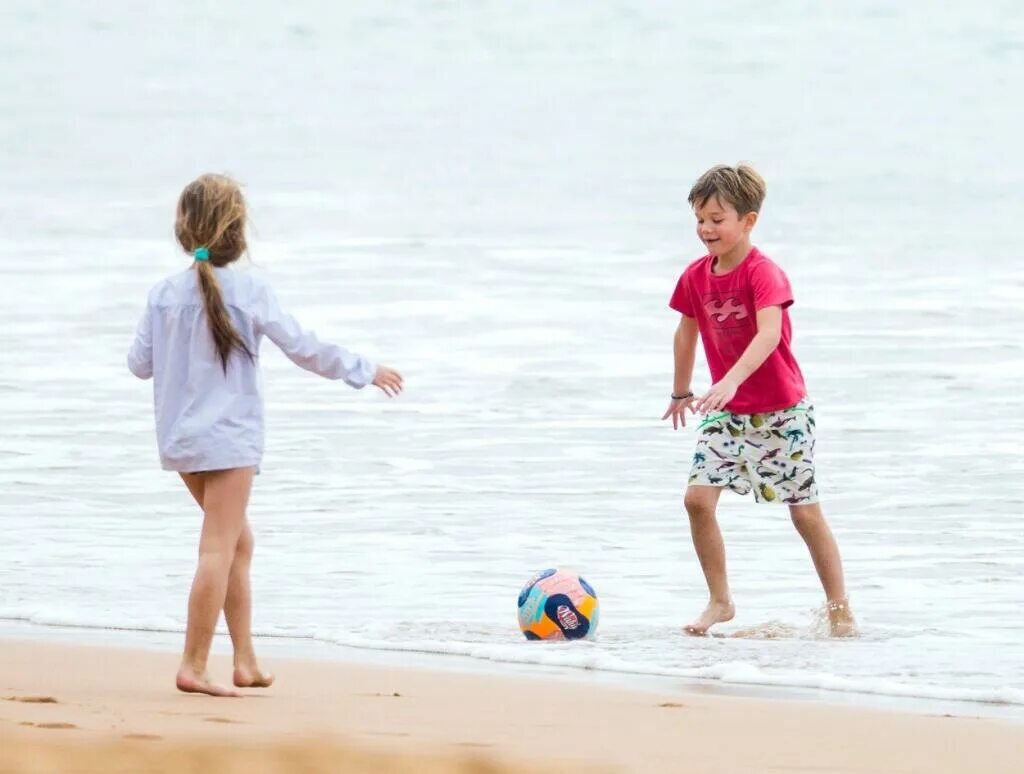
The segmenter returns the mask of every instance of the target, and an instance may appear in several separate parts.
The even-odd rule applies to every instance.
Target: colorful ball
[[[520,628],[528,640],[571,640],[593,637],[596,631],[599,615],[599,604],[595,591],[582,577],[570,571],[548,569],[534,575],[523,588],[518,597],[518,619]]]

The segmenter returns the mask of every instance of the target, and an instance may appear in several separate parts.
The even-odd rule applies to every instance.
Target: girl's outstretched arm
[[[320,341],[314,332],[304,330],[295,318],[283,310],[269,287],[263,287],[264,295],[256,311],[255,319],[257,332],[264,334],[279,347],[292,362],[304,369],[329,379],[340,379],[353,388],[360,389],[373,382],[378,368],[367,359],[340,346]]]

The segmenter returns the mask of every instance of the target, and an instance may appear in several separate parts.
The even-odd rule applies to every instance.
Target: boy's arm
[[[706,393],[696,404],[696,410],[702,412],[722,409],[734,396],[740,385],[761,366],[778,345],[781,337],[782,323],[782,308],[779,304],[757,309],[756,318],[757,332],[741,356],[725,376]]]
[[[696,320],[683,314],[674,335],[673,346],[674,362],[673,395],[684,395],[689,392],[695,360],[696,345],[698,333],[698,328]]]
[[[685,427],[685,409],[690,408],[693,412],[692,405],[695,398],[690,389],[690,385],[695,359],[698,326],[694,318],[683,315],[675,333],[673,342],[674,370],[672,396],[685,396],[671,399],[667,410],[661,419],[672,418],[674,430],[681,425]]]

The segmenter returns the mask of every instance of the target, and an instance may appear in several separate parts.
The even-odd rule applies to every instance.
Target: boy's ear
[[[758,218],[758,212],[751,211],[742,217],[744,229],[748,232],[752,230]]]

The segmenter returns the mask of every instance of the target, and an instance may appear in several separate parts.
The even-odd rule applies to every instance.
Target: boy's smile
[[[731,204],[720,201],[716,195],[694,208],[697,219],[697,236],[711,254],[727,263],[742,259],[749,250],[749,236],[757,216],[756,213],[748,213],[741,217]]]

